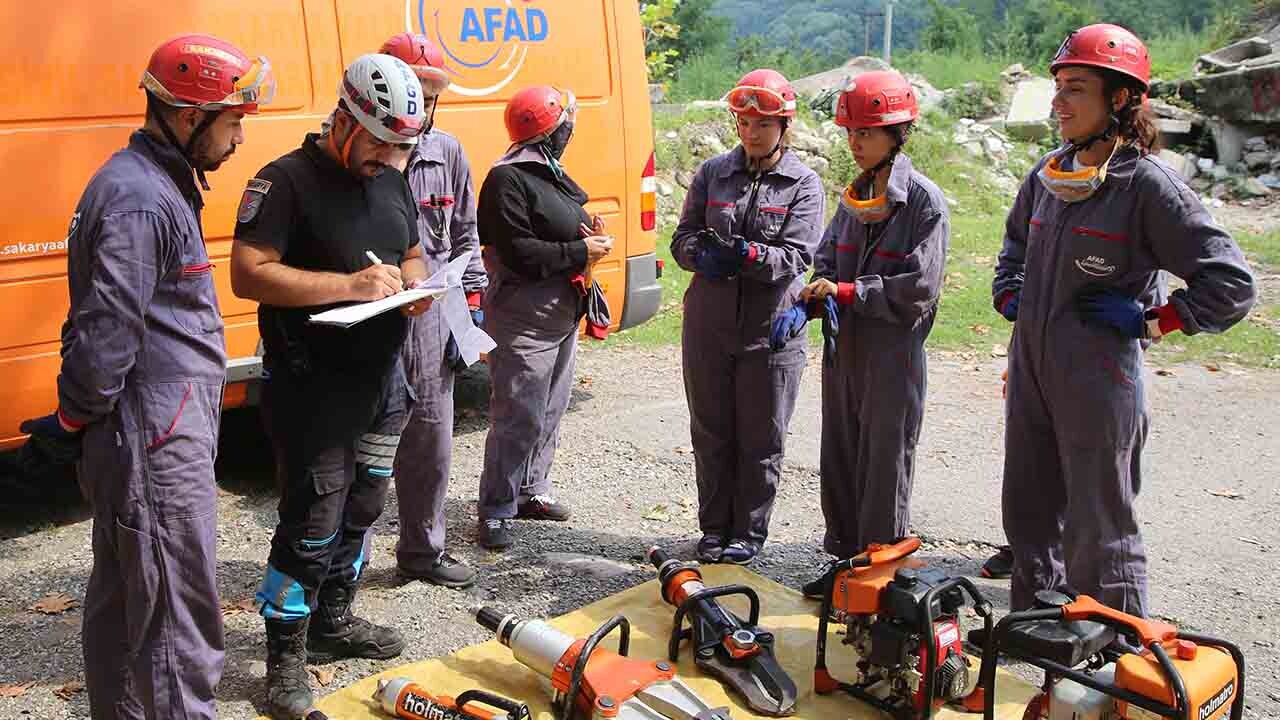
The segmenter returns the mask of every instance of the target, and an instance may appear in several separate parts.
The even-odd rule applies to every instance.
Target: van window
[[[301,2],[264,4],[258,0],[220,0],[216,3],[202,3],[194,18],[184,13],[156,11],[160,7],[141,3],[75,3],[58,10],[39,2],[0,2],[0,46],[18,50],[0,65],[0,123],[140,116],[145,108],[144,94],[137,87],[152,51],[165,39],[197,29],[231,41],[252,55],[266,55],[277,73],[278,89],[275,102],[267,108],[268,113],[299,108],[310,102],[311,88],[306,40]]]
[[[613,3],[567,0],[506,3],[502,0],[466,0],[444,3],[428,3],[417,0],[338,0],[339,27],[344,65],[365,52],[375,51],[390,35],[406,30],[423,33],[443,48],[454,85],[445,102],[504,102],[520,89],[536,82],[561,83],[584,100],[611,96],[610,39],[606,11]]]

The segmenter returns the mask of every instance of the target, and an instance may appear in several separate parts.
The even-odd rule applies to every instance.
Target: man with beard
[[[214,691],[222,671],[224,641],[216,578],[216,495],[214,462],[226,365],[223,325],[201,226],[205,172],[218,169],[244,139],[243,117],[271,100],[275,84],[266,58],[251,59],[233,45],[208,35],[183,35],[164,43],[154,53],[140,83],[147,96],[146,124],[93,176],[72,217],[68,237],[69,315],[63,327],[57,412],[23,423],[22,430],[61,448],[63,457],[80,456],[79,482],[93,509],[93,569],[86,592],[82,631],[86,679],[92,718],[215,718]]]

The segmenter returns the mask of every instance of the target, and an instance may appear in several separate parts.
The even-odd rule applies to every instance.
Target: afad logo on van
[[[490,95],[500,91],[518,76],[531,50],[542,44],[550,35],[550,24],[546,12],[535,6],[533,0],[505,0],[486,5],[464,3],[445,3],[433,10],[426,9],[427,0],[406,0],[406,19],[412,18],[415,3],[417,12],[418,30],[437,43],[445,54],[452,79],[450,90],[464,96],[479,97]],[[410,31],[415,31],[410,20]]]

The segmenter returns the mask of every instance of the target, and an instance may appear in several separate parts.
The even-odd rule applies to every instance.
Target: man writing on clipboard
[[[350,609],[368,552],[366,532],[382,512],[399,439],[413,401],[399,357],[409,317],[426,311],[432,299],[425,298],[344,329],[308,323],[308,317],[342,303],[378,300],[395,294],[426,276],[414,197],[400,171],[426,123],[419,81],[408,66],[392,56],[371,54],[358,58],[345,70],[332,123],[319,135],[308,135],[300,148],[267,165],[248,184],[240,205],[232,255],[232,288],[238,296],[259,301],[259,328],[265,346],[263,415],[275,453],[282,496],[266,574],[256,598],[267,629],[267,700],[273,718],[300,718],[313,703],[305,666],[350,657],[386,659],[399,655],[404,644],[400,633],[353,616]]]

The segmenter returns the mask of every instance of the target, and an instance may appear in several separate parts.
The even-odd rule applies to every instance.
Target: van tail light
[[[655,156],[652,151],[642,175],[640,203],[641,213],[641,229],[645,231],[651,231],[656,229],[657,186]]]

